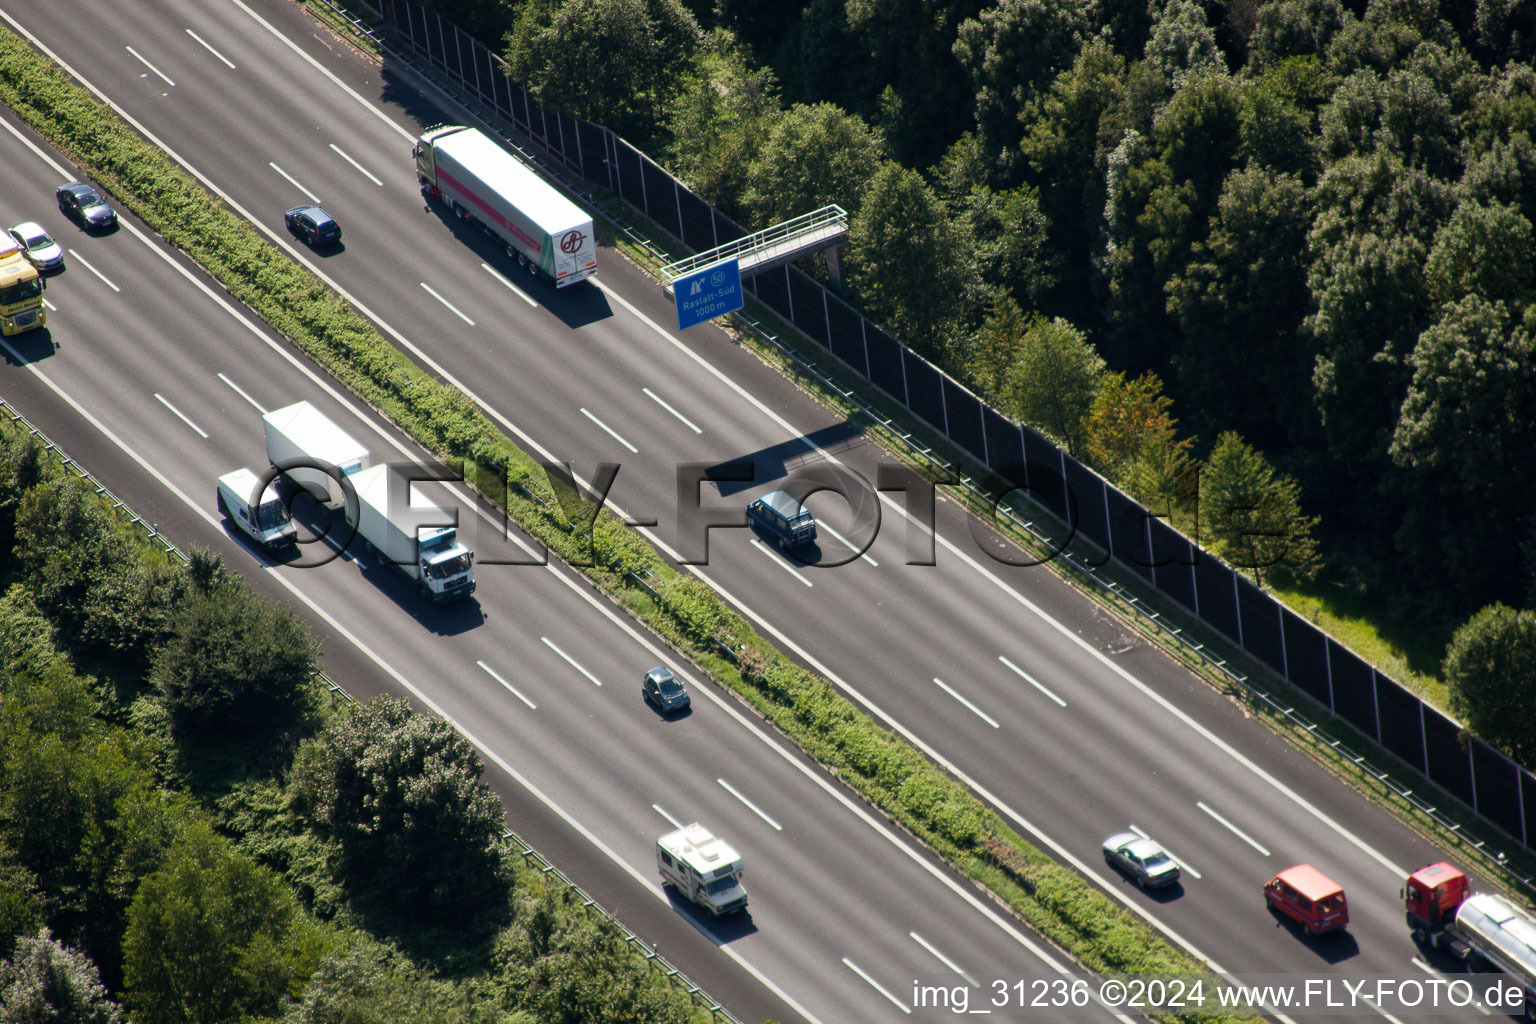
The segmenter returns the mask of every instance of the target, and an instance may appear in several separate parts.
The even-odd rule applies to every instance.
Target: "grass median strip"
[[[0,99],[89,172],[126,208],[192,258],[234,295],[425,448],[462,466],[467,480],[501,505],[522,528],[584,574],[748,702],[807,752],[968,876],[993,891],[1028,922],[1092,970],[1107,972],[1196,972],[1201,966],[1074,872],[1056,863],[1007,828],[997,815],[910,745],[863,714],[823,679],[797,665],[766,641],[701,582],[674,569],[642,538],[605,511],[592,524],[551,487],[543,467],[504,436],[467,397],[430,377],[390,344],[342,298],[276,248],[50,62],[9,31],[0,31]]]

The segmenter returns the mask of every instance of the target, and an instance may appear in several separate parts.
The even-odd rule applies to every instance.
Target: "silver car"
[[[64,252],[52,237],[37,222],[24,222],[9,229],[10,236],[15,239],[27,259],[39,270],[52,270],[62,268],[64,263]]]
[[[1181,873],[1178,865],[1156,841],[1133,833],[1126,832],[1113,835],[1104,840],[1102,847],[1106,862],[1129,875],[1142,888],[1171,885],[1178,881]]]

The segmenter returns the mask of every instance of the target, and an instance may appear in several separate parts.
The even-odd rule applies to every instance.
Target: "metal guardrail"
[[[731,242],[725,243],[712,249],[663,266],[660,273],[668,281],[715,263],[734,257],[739,258],[835,226],[846,233],[849,215],[839,205],[833,204],[769,227]]]
[[[640,938],[517,834],[503,826],[502,837],[513,844],[524,860],[541,873],[569,889],[584,906],[607,919],[654,969],[683,986],[694,1002],[723,1024],[742,1024],[739,1020],[679,970],[659,955],[655,948]],[[0,396],[0,412],[41,442],[45,451],[55,453],[62,465],[95,488],[96,493],[105,498],[134,525],[144,528],[147,536],[184,565],[190,563],[189,556],[159,533],[157,525],[145,520],[25,418],[8,400]],[[349,703],[357,703],[357,699],[321,669],[314,676],[333,693]]]

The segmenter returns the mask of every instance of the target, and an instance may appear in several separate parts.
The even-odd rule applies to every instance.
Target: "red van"
[[[1310,865],[1302,864],[1287,869],[1272,878],[1264,887],[1265,898],[1271,910],[1284,915],[1303,927],[1310,936],[1345,928],[1348,922],[1347,902],[1343,888]]]

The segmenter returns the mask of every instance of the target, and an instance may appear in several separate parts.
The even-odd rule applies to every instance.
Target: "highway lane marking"
[[[1007,657],[1000,655],[998,660],[1059,706],[1063,708],[1067,707],[1067,703]]]
[[[57,308],[51,301],[46,298],[44,298],[43,302],[50,312],[57,312]]]
[[[752,545],[762,552],[783,569],[794,576],[808,588],[814,585],[811,580],[788,563],[786,559],[777,554],[768,546],[755,537],[751,541]]]
[[[652,803],[652,808],[676,829],[680,829],[683,827],[681,823],[658,804]]]
[[[537,309],[538,303],[532,297],[528,295],[509,279],[487,263],[482,262],[480,266],[497,280],[529,305]]]
[[[1201,874],[1190,866],[1187,861],[1177,856],[1159,841],[1159,845],[1180,868],[1183,872],[1187,873],[1198,879],[1204,878]],[[1150,839],[1149,834],[1132,823],[1128,826],[1132,832],[1144,839]]]
[[[189,27],[184,30],[196,41],[227,66],[230,70],[235,70],[236,66]]]
[[[905,1014],[910,1015],[912,1011],[888,990],[846,956],[842,958],[842,963],[888,1000]]]
[[[98,270],[75,250],[71,248],[69,252],[72,258],[88,270],[115,292],[120,293],[123,290]]]
[[[216,374],[223,382],[243,398],[259,412],[264,415],[269,411],[260,404],[222,372]]]
[[[642,391],[649,397],[677,419],[698,434],[702,434],[702,430],[672,406],[653,392],[647,387],[643,387]]]
[[[749,799],[722,778],[716,778],[718,784],[756,814],[776,831],[782,831],[782,826]]]
[[[374,312],[306,255],[252,214],[203,172],[184,158],[5,10],[0,10],[3,19],[110,108],[446,381],[461,391],[514,436],[549,462],[556,456],[502,413],[465,386],[435,360]],[[795,653],[1084,875],[1097,879],[1104,889],[1152,926],[1219,972],[1221,966],[1094,872],[1087,864],[869,700],[770,622],[691,565],[688,570],[722,595],[787,649]],[[1034,614],[1354,845],[1378,861],[1396,878],[1406,877],[1406,872],[1076,635],[935,531],[930,531],[948,550]],[[718,705],[954,893],[1055,971],[1066,972],[1069,968],[1061,964],[1043,947],[935,868],[900,838],[800,763],[722,700]],[[129,231],[282,358],[361,419],[388,444],[418,463],[420,459],[364,416],[347,396],[343,396],[289,352],[265,335],[246,317],[128,224]],[[668,902],[663,891],[626,863],[599,838],[571,816],[471,732],[459,728],[489,759],[553,812],[557,813],[593,845],[660,899]],[[240,0],[231,2],[308,65],[409,143],[417,138],[337,77]],[[685,347],[625,298],[595,279],[593,284],[681,352],[795,436],[803,436],[764,404],[696,353]],[[440,715],[445,714],[433,700],[385,662],[324,609],[269,566],[268,573],[408,691]],[[199,513],[212,529],[222,529],[207,513],[30,363],[29,369],[146,471]],[[720,948],[730,959],[811,1022],[817,1021],[791,994],[726,945]],[[582,586],[562,576],[553,564],[547,568],[570,589],[654,654],[664,657],[662,652],[586,593]],[[71,174],[7,123],[0,124],[65,179]],[[639,531],[677,562],[682,556],[652,530]],[[882,499],[901,517],[911,522],[902,506],[883,494]],[[476,507],[472,499],[455,491],[465,507]],[[713,941],[713,935],[689,918],[699,932]],[[447,98],[444,92],[425,81],[423,87]],[[822,451],[808,440],[807,447]]]
[[[536,710],[536,705],[482,660],[477,660],[477,665],[531,709]]]
[[[933,677],[933,682],[956,700],[994,728],[1000,728],[1000,724],[976,705],[937,677]]]
[[[599,679],[547,637],[540,637],[543,643],[598,687],[602,687],[603,683]]]
[[[915,931],[909,931],[909,936],[917,943],[955,973],[961,976],[973,987],[979,988],[980,984],[975,977],[962,969],[952,960],[931,944]]]
[[[450,311],[452,312],[468,325],[474,326],[475,322],[470,318],[458,309],[438,292],[425,282],[420,282],[420,287],[426,291]]]
[[[173,405],[159,393],[154,393],[154,397],[166,408],[179,418],[188,426],[195,431],[204,439],[208,439],[210,435],[204,431],[195,423]]]
[[[638,449],[591,412],[586,407],[580,407],[580,412],[591,421],[628,449],[631,453],[638,454]]]
[[[672,899],[656,880],[634,867],[598,836],[383,658],[275,566],[262,566],[267,575],[421,704],[453,725],[482,755],[666,908],[673,907]],[[856,802],[809,767],[725,699],[685,674],[688,681],[723,713],[945,888],[1059,974],[1068,970],[1043,947],[946,874]],[[124,228],[164,263],[320,391],[332,398],[403,458],[424,466],[420,456],[363,414],[352,395],[342,392],[281,344],[263,332],[253,320],[128,221]],[[161,140],[1,7],[0,17],[13,28],[251,223],[309,268],[414,353],[418,349],[243,207]],[[222,537],[224,525],[31,362],[25,362],[8,340],[0,336],[0,347],[145,472]],[[823,1024],[786,988],[729,945],[722,946],[706,925],[688,914],[683,919],[750,977],[811,1024]],[[545,562],[545,569],[564,587],[661,663],[671,655],[596,598],[585,584]],[[399,127],[239,0],[232,2],[305,61],[411,142],[416,137]],[[74,175],[2,118],[0,126],[65,181]],[[448,486],[463,505],[493,527],[500,525],[468,494]],[[508,421],[505,426],[551,462],[556,458]],[[539,556],[520,536],[507,534],[531,559]],[[506,419],[482,404],[498,423]]]
[[[862,551],[856,547],[840,533],[823,522],[818,522],[820,530],[831,535],[851,551],[858,554],[860,558],[873,566],[878,567],[879,563],[867,553],[867,549]]]
[[[1213,809],[1202,801],[1197,801],[1197,807],[1236,835],[1266,857],[1270,857],[1272,852],[1249,836],[1229,820]]]
[[[297,189],[305,194],[309,199],[311,203],[318,206],[322,204],[318,196],[285,171],[274,162],[269,161],[269,166]]]
[[[175,83],[145,58],[136,50],[131,46],[125,46],[126,50],[142,63],[152,72],[166,82],[168,86],[174,87]]]
[[[372,181],[378,186],[383,187],[383,182],[335,144],[331,143],[329,148],[331,149],[349,163],[357,170]]]

